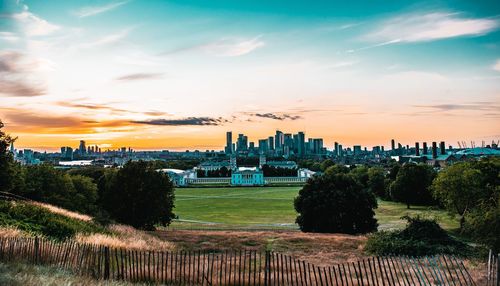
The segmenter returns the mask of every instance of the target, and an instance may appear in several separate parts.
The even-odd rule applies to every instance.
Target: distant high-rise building
[[[289,151],[293,150],[294,144],[292,134],[288,133],[287,133],[285,134],[284,135],[284,147],[287,147]]]
[[[391,141],[391,150],[394,151],[395,151],[395,141],[393,138]]]
[[[284,141],[284,135],[282,131],[277,130],[275,134],[275,148],[277,151],[281,151],[283,149]]]
[[[266,139],[261,139],[258,141],[259,147],[259,153],[261,154],[265,154],[269,151],[268,140]]]
[[[86,145],[84,140],[80,140],[79,151],[80,155],[85,155],[86,151]]]
[[[446,154],[446,150],[445,143],[446,142],[442,141],[440,143],[440,153],[441,155],[445,155]]]
[[[239,152],[243,152],[248,150],[248,137],[243,134],[239,134],[237,140],[236,147],[237,145],[237,151]]]
[[[427,155],[428,153],[428,149],[427,142],[423,142],[423,155]]]
[[[354,155],[360,155],[362,152],[361,146],[359,145],[354,145],[353,147]]]
[[[262,154],[260,154],[259,159],[259,167],[262,168],[262,166],[266,165],[267,161],[266,160],[266,155]]]
[[[315,138],[314,140],[313,138],[313,153],[316,154],[321,154],[323,151],[323,139],[319,138]]]
[[[339,144],[340,143],[336,142],[334,144],[334,156],[338,156],[340,155],[339,152],[338,148]]]
[[[304,132],[298,132],[297,137],[297,147],[298,155],[300,156],[304,156],[306,152],[305,151],[305,136]]]
[[[229,130],[226,134],[226,142],[225,153],[228,154],[232,154],[233,152],[232,148],[233,150],[232,136],[232,132],[230,131]]]
[[[268,138],[268,142],[269,150],[272,150],[270,151],[274,150],[275,146],[274,142],[274,138],[275,137],[271,136],[269,137]]]
[[[420,156],[419,142],[415,142],[415,154],[416,156]]]
[[[340,143],[338,146],[338,156],[341,157],[343,156],[343,147]]]
[[[436,142],[432,142],[432,156],[433,158],[437,158],[437,144]]]

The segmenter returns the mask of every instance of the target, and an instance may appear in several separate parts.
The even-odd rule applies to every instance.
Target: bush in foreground
[[[368,253],[376,255],[403,255],[418,256],[444,254],[467,255],[469,252],[467,245],[449,236],[446,231],[442,229],[436,221],[432,219],[426,219],[418,216],[413,218],[409,217],[402,217],[408,221],[406,228],[402,230],[386,231],[382,231],[371,235],[368,240],[365,249]]]
[[[375,196],[360,185],[353,176],[341,168],[334,166],[328,169],[322,176],[315,177],[309,180],[305,186],[299,192],[299,194],[294,203],[296,211],[300,214],[296,219],[296,221],[302,231],[307,232],[334,233],[341,233],[354,234],[371,232],[377,230],[377,221],[374,217],[375,214],[373,209],[377,207],[377,202]]]

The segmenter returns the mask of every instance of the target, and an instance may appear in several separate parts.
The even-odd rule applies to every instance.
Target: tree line
[[[98,222],[105,223],[111,220],[133,226],[137,228],[151,230],[156,225],[168,225],[173,217],[174,196],[173,185],[167,174],[156,171],[158,167],[157,163],[141,161],[135,162],[130,161],[121,168],[88,167],[76,169],[65,170],[57,169],[49,164],[43,164],[32,166],[23,166],[14,161],[12,154],[8,151],[8,147],[16,139],[2,132],[3,125],[0,120],[0,190],[22,196],[29,199],[55,205],[70,210],[94,216]]]
[[[373,211],[377,206],[376,198],[404,203],[409,208],[415,205],[443,208],[460,218],[460,233],[496,249],[500,249],[500,157],[486,157],[478,160],[459,162],[437,171],[430,165],[409,163],[403,164],[393,161],[381,166],[353,166],[349,167],[334,165],[327,167],[323,174],[311,178],[299,193],[294,204],[296,210],[299,214],[296,221],[303,231],[322,232],[365,233],[375,231],[377,226]],[[318,165],[330,165],[330,162],[323,161]]]

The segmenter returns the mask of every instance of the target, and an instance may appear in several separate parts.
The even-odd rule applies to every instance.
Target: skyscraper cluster
[[[288,157],[293,155],[299,157],[314,155],[322,155],[326,154],[326,148],[323,147],[323,138],[310,138],[306,141],[305,132],[299,132],[295,134],[287,133],[277,130],[274,136],[270,136],[266,138],[257,140],[258,145],[256,147],[254,142],[249,142],[247,136],[243,134],[238,134],[235,144],[233,141],[232,131],[226,132],[226,145],[224,149],[227,155],[264,154],[274,156],[283,156]]]

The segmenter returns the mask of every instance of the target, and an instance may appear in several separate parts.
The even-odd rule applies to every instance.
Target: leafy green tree
[[[390,190],[391,198],[395,201],[402,202],[406,204],[409,209],[411,204],[424,205],[433,204],[433,198],[430,189],[430,187],[435,176],[435,172],[432,167],[422,164],[410,164],[402,165],[398,172],[395,181],[391,183]]]
[[[451,212],[458,214],[460,217],[460,228],[463,229],[465,221],[465,215],[475,207],[482,199],[486,199],[487,195],[481,185],[482,175],[480,171],[472,166],[472,164],[468,162],[461,162],[448,167],[441,171],[434,180],[432,187],[434,196]]]
[[[357,166],[350,171],[350,172],[356,180],[366,189],[369,188],[368,182],[369,180],[369,176],[368,171],[369,169],[365,166]]]
[[[93,182],[97,184],[102,176],[103,176],[107,169],[107,168],[102,167],[98,166],[87,166],[83,167],[69,169],[67,173],[72,176],[75,175],[79,175],[91,178]]]
[[[13,156],[9,151],[9,147],[16,139],[5,133],[2,129],[4,125],[0,119],[0,191],[11,192],[19,192],[19,190],[23,188],[24,181],[23,180],[23,172],[22,167],[18,163],[14,161]]]
[[[74,210],[84,213],[91,214],[95,214],[97,210],[97,186],[91,178],[79,175],[70,176],[72,182],[75,190],[75,197],[71,200],[75,203],[74,206]]]
[[[377,207],[377,202],[375,197],[372,193],[365,190],[343,167],[334,166],[329,168],[323,175],[312,178],[306,184],[300,191],[294,202],[295,209],[299,214],[296,221],[302,231],[307,232],[336,233],[346,233],[350,234],[365,233],[377,230],[377,221],[373,209]]]
[[[498,253],[500,250],[500,201],[497,200],[497,204],[494,206],[486,205],[482,204],[475,208],[471,211],[466,213],[465,218],[466,216],[463,229],[463,233],[486,245]]]
[[[386,198],[385,177],[385,172],[383,168],[381,167],[371,167],[368,171],[368,181],[367,183],[369,188],[371,192],[378,196],[382,198]]]
[[[330,159],[327,159],[323,161],[320,166],[321,171],[325,171],[326,170],[330,167],[336,164]]]
[[[25,183],[25,188],[21,191],[20,195],[24,196],[33,200],[44,202],[65,208],[71,210],[77,210],[77,206],[80,202],[75,201],[76,191],[70,176],[48,164],[42,164],[35,166],[30,166],[26,168]]]
[[[174,190],[173,185],[168,176],[161,172],[157,172],[155,168],[146,162],[142,161],[134,162],[130,161],[116,172],[106,174],[100,184],[103,190],[101,202],[105,210],[110,214],[112,218],[121,223],[128,224],[140,229],[153,230],[155,224],[168,225],[174,216],[172,210],[174,206]]]

